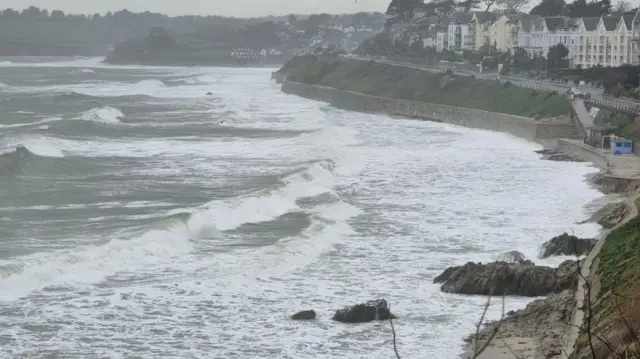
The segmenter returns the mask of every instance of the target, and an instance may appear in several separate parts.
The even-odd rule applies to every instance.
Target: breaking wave
[[[327,162],[314,164],[282,178],[278,185],[234,198],[213,201],[197,208],[173,210],[160,218],[158,223],[151,228],[120,238],[114,238],[104,244],[82,246],[69,250],[37,254],[9,260],[0,260],[0,300],[14,300],[31,292],[54,286],[64,285],[68,286],[96,284],[115,274],[132,272],[150,265],[170,261],[175,257],[190,253],[196,245],[207,245],[210,240],[225,241],[224,232],[236,229],[244,224],[266,222],[290,212],[302,211],[297,202],[301,199],[325,194],[332,196],[331,185],[334,179],[331,169],[332,164]],[[319,206],[314,217],[320,221],[311,226],[317,230],[318,226],[350,217],[359,212],[356,208],[339,200],[335,194],[331,210]]]
[[[92,109],[81,114],[81,118],[87,121],[91,121],[100,123],[111,124],[121,123],[120,119],[125,116],[119,109],[109,106],[104,106],[104,107]]]

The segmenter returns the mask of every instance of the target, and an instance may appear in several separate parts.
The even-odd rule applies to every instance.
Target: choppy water
[[[399,319],[396,323],[399,351],[409,358],[455,358],[460,352],[461,337],[469,333],[479,317],[485,298],[442,294],[431,279],[447,266],[474,260],[489,260],[506,251],[517,249],[533,259],[541,242],[571,229],[582,235],[593,235],[598,227],[574,224],[586,217],[584,206],[601,196],[583,181],[584,175],[595,170],[586,164],[543,161],[533,152],[538,146],[506,135],[439,124],[342,111],[324,104],[280,93],[266,69],[112,67],[84,59],[61,62],[0,62],[0,358],[391,358],[391,334],[387,322],[345,326],[329,319],[336,308],[370,299],[387,297]],[[314,322],[292,322],[287,317],[297,311],[313,308],[320,314]],[[507,307],[521,307],[527,300],[512,297]]]

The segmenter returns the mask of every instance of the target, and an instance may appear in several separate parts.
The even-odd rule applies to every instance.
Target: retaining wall
[[[576,127],[570,124],[552,124],[538,123],[531,118],[452,106],[379,97],[354,92],[344,91],[328,87],[284,81],[282,88],[283,92],[329,103],[337,107],[351,110],[367,112],[375,112],[438,121],[468,127],[503,132],[531,141],[566,137],[577,138]]]
[[[573,155],[583,159],[583,160],[594,163],[597,167],[602,168],[608,168],[608,162],[607,158],[592,147],[581,143],[576,143],[562,139],[557,139],[557,149],[558,151]]]

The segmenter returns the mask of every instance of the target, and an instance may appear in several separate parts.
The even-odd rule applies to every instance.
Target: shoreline
[[[354,111],[380,113],[422,120],[435,120],[465,127],[477,128],[498,132],[506,132],[526,141],[538,143],[545,149],[570,158],[557,161],[571,161],[575,159],[590,163],[599,171],[585,176],[584,181],[604,195],[617,194],[616,204],[623,204],[630,209],[609,229],[602,228],[593,238],[597,240],[596,245],[587,256],[581,256],[580,271],[587,280],[596,284],[591,292],[593,299],[598,293],[598,279],[595,275],[599,252],[610,232],[622,226],[638,214],[634,202],[640,195],[640,162],[636,155],[615,156],[610,152],[585,145],[581,139],[565,136],[570,133],[566,131],[542,131],[521,125],[535,121],[520,122],[513,116],[505,120],[496,120],[505,114],[474,110],[438,112],[439,105],[378,97],[330,88],[289,82],[278,73],[274,73],[271,78],[283,85],[280,90],[286,93],[319,101],[327,102],[333,106]],[[463,339],[461,359],[508,359],[569,358],[578,337],[578,332],[584,318],[583,305],[585,288],[583,279],[579,277],[577,287],[566,290],[560,294],[555,294],[531,301],[526,307],[506,315],[499,321],[484,321],[479,332],[491,333],[498,322],[513,330],[496,329],[498,334],[479,356],[474,356],[472,352],[473,345]],[[586,222],[597,222],[594,217],[604,215],[607,203],[603,203]],[[485,118],[476,118],[478,114],[485,112]],[[551,160],[542,156],[540,160]],[[546,330],[538,331],[539,326]]]
[[[578,158],[598,168],[598,172],[586,175],[584,181],[591,187],[599,191],[604,197],[614,195],[617,200],[609,203],[624,203],[631,210],[616,225],[611,228],[602,227],[594,238],[598,241],[595,246],[587,256],[581,257],[581,276],[575,289],[568,289],[559,294],[552,294],[540,299],[533,300],[526,306],[500,320],[484,322],[481,327],[479,333],[490,333],[499,325],[515,322],[524,327],[519,331],[534,333],[528,336],[515,336],[513,330],[498,331],[492,341],[476,359],[524,359],[557,358],[567,359],[571,357],[584,317],[585,285],[583,277],[590,281],[594,279],[592,275],[597,269],[597,257],[608,235],[614,230],[624,225],[638,214],[634,201],[640,197],[640,189],[628,190],[624,185],[620,186],[620,182],[632,183],[640,179],[635,177],[619,177],[620,171],[624,172],[602,154],[605,161],[593,161],[593,157],[570,153],[573,157]],[[551,323],[557,326],[555,334],[548,327],[549,323],[532,322],[522,325],[527,322],[525,317],[553,309],[560,311],[569,309],[571,313],[568,321],[561,320]],[[550,340],[546,336],[550,333],[558,335],[558,328],[563,328],[559,336],[552,339],[552,344],[547,341],[546,345],[553,344],[562,348],[552,356],[542,356],[541,347],[545,340]],[[463,359],[474,358],[473,350],[474,346],[473,342],[476,332],[463,339],[462,352],[459,357]],[[591,293],[593,298],[599,293],[595,287]],[[535,333],[538,327],[545,327],[544,332]],[[595,222],[594,218],[590,217],[583,222]],[[594,215],[604,208],[605,204],[597,209]],[[482,341],[476,347],[482,347],[486,342]],[[463,340],[471,336],[471,341]],[[618,189],[611,189],[612,185]],[[570,295],[571,301],[567,300]]]

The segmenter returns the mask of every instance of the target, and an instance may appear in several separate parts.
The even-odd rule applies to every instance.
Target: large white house
[[[640,12],[600,17],[569,18],[560,16],[554,17],[544,17],[522,14],[498,15],[482,12],[455,13],[449,24],[430,27],[430,39],[423,39],[424,45],[434,46],[437,51],[450,50],[450,51],[477,50],[483,45],[488,44],[494,45],[501,51],[512,51],[516,48],[522,48],[531,56],[547,56],[550,48],[558,44],[564,45],[569,51],[568,58],[573,66],[583,68],[598,66],[619,66],[623,64],[640,64]]]

